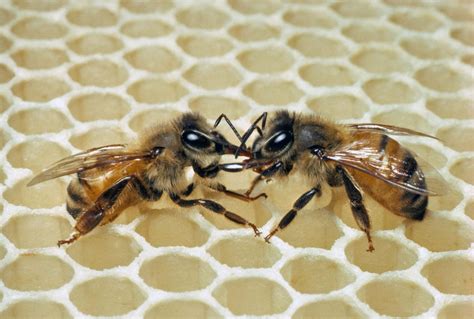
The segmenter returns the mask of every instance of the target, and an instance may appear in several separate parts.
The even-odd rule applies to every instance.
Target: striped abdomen
[[[347,168],[363,191],[367,193],[387,209],[398,215],[413,219],[421,220],[424,216],[428,202],[428,197],[425,195],[420,195],[392,185],[381,179],[376,178],[372,176],[352,168]],[[377,134],[371,134],[365,137],[367,142],[365,145],[377,150],[380,158],[380,163],[385,166],[404,173],[388,177],[394,182],[399,182],[408,183],[420,189],[426,189],[426,182],[422,171],[413,155],[396,141],[385,135]],[[362,133],[359,135],[364,135],[367,133]],[[364,136],[359,136],[359,138],[364,138]]]

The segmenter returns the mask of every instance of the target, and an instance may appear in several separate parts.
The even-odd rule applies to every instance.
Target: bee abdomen
[[[411,219],[422,220],[425,214],[428,201],[428,196],[406,191],[405,190],[401,196],[401,212]],[[406,153],[403,161],[404,165],[404,170],[406,174],[406,182],[419,188],[420,189],[426,189],[426,184],[425,179],[423,173],[419,167],[417,162],[411,153],[407,152]]]
[[[66,208],[69,214],[76,220],[86,208],[90,206],[90,201],[84,188],[81,184],[78,179],[73,179],[70,183],[67,188],[67,192],[68,196],[67,201]]]

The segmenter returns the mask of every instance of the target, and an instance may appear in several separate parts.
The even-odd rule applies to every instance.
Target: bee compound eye
[[[277,152],[283,149],[292,142],[293,138],[291,132],[287,131],[280,131],[273,135],[266,144],[265,149],[268,152]]]
[[[203,134],[197,131],[191,130],[187,130],[189,131],[184,131],[182,134],[182,139],[183,143],[193,148],[198,149],[205,149],[210,147],[211,143],[210,139]]]

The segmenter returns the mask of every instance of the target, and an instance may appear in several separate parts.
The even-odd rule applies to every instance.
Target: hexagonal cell
[[[222,264],[232,267],[253,268],[269,268],[282,257],[277,248],[264,242],[251,237],[245,237],[237,238],[233,237],[233,238],[224,239],[217,242],[207,250],[209,253]]]
[[[470,127],[464,127],[457,125],[455,126],[447,127],[443,127],[437,131],[436,137],[437,137],[441,140],[443,144],[456,151],[461,152],[465,152],[474,151],[474,128]]]
[[[163,123],[168,123],[177,117],[181,113],[175,110],[169,109],[154,109],[146,111],[136,114],[129,122],[130,128],[136,132],[140,133],[148,129],[153,127],[157,127]]]
[[[161,79],[155,78],[157,79],[146,79],[140,80],[130,85],[127,90],[127,93],[131,95],[137,102],[153,104],[157,104],[171,102],[176,102],[189,92],[178,82],[171,82]]]
[[[102,128],[93,128],[82,134],[72,136],[69,141],[75,147],[82,150],[86,150],[95,147],[112,144],[127,144],[128,139],[127,135],[123,131],[116,127],[104,127]]]
[[[433,252],[439,252],[459,250],[464,250],[469,248],[474,240],[474,229],[471,225],[458,221],[452,220],[439,216],[434,213],[431,213],[426,215],[423,221],[419,221],[407,220],[405,232],[406,237]]]
[[[243,14],[251,15],[252,14],[267,14],[265,15],[271,14],[278,10],[280,6],[279,2],[275,0],[264,1],[240,0],[229,0],[228,3],[233,9]]]
[[[131,110],[127,102],[119,96],[113,94],[91,93],[90,94],[80,95],[72,98],[68,104],[68,107],[72,114],[77,120],[85,122],[100,120],[117,120],[122,118]]]
[[[264,41],[273,38],[277,38],[280,34],[279,30],[275,27],[260,22],[252,21],[247,22],[249,23],[242,24],[238,24],[231,27],[228,31],[230,35],[239,40],[243,42]]]
[[[465,214],[471,218],[472,219],[474,219],[474,201],[469,201],[466,205],[465,210]]]
[[[450,44],[444,41],[436,40],[438,41],[433,41],[433,39],[429,37],[421,37],[411,36],[404,39],[400,43],[401,47],[407,52],[416,57],[422,59],[443,59],[452,57],[455,53],[453,49]]]
[[[354,84],[356,80],[356,78],[352,71],[346,67],[341,65],[331,65],[315,63],[316,64],[312,64],[304,66],[299,70],[299,74],[301,78],[309,83],[314,86],[348,86]]]
[[[366,236],[362,236],[348,244],[345,249],[345,253],[348,260],[353,264],[359,267],[362,271],[366,271],[374,273],[381,273],[406,269],[412,266],[417,261],[418,257],[416,253],[404,246],[399,241],[375,236],[372,237],[374,243],[375,251],[371,253],[366,252],[368,245]]]
[[[458,160],[453,164],[451,166],[449,170],[453,175],[464,181],[469,184],[474,185],[474,174],[471,173],[474,171],[474,158],[472,157],[468,157],[466,158],[462,158]]]
[[[453,209],[463,200],[464,196],[454,185],[450,185],[450,187],[446,195],[438,196],[430,196],[428,204],[428,210],[436,212],[436,211],[440,211],[445,210],[449,211]]]
[[[84,86],[113,87],[120,85],[127,80],[128,76],[126,69],[112,62],[105,60],[92,60],[84,63],[75,65],[69,69],[68,73],[72,80],[73,80]]]
[[[33,78],[26,80],[21,81],[12,86],[12,90],[13,94],[25,101],[36,102],[48,102],[52,100],[65,94],[70,91],[70,87],[63,81],[53,77],[45,77],[41,78]]]
[[[342,94],[335,94],[318,97],[307,102],[308,107],[322,116],[329,119],[335,120],[352,119],[361,118],[368,110],[367,104],[355,96],[341,93]]]
[[[164,73],[172,71],[180,67],[181,63],[178,57],[169,50],[163,47],[159,46],[149,46],[145,47],[141,47],[124,55],[124,58],[135,68],[158,73]]]
[[[21,255],[3,269],[0,274],[4,284],[11,289],[23,291],[44,291],[58,288],[66,284],[72,279],[74,272],[72,268],[67,263],[56,257],[32,253],[27,255]]]
[[[198,247],[206,243],[209,237],[209,234],[197,224],[188,218],[189,210],[183,209],[165,209],[163,210],[157,210],[147,211],[145,219],[140,222],[136,228],[136,232],[142,236],[154,247],[180,246],[191,247]],[[179,232],[175,231],[179,228]]]
[[[223,283],[214,290],[212,294],[217,301],[223,306],[227,308],[235,315],[271,315],[284,312],[289,306],[293,300],[285,289],[277,283],[267,279],[252,277],[229,280]]]
[[[283,16],[283,18],[286,22],[299,27],[318,28],[333,28],[337,26],[337,21],[328,11],[324,10],[309,10],[305,8],[304,10],[290,10],[286,12]]]
[[[0,64],[0,84],[6,83],[10,81],[13,77],[14,75],[12,71],[6,66],[2,64]]]
[[[309,255],[304,256],[299,256],[298,258],[288,261],[281,270],[281,272],[285,280],[296,290],[302,293],[311,294],[322,294],[341,289],[355,281],[355,276],[342,265],[324,257]]]
[[[305,33],[294,36],[288,41],[288,45],[298,51],[302,54],[307,57],[312,57],[331,58],[344,56],[348,54],[348,50],[344,44],[338,40],[331,38],[323,36],[319,36],[314,34]]]
[[[10,138],[9,134],[5,133],[4,131],[0,129],[0,149],[4,147],[7,142],[8,142]]]
[[[15,16],[16,15],[12,12],[6,9],[2,8],[0,8],[0,25],[4,25],[11,21]]]
[[[52,109],[41,109],[30,109],[24,110],[11,114],[7,123],[18,132],[29,135],[60,132],[71,127],[71,125],[63,113]]]
[[[415,73],[415,78],[419,83],[428,88],[434,90],[441,92],[456,92],[463,89],[467,88],[472,84],[472,80],[466,75],[458,71],[444,65],[432,65],[419,70]]]
[[[371,227],[372,231],[383,230],[388,230],[395,229],[403,223],[406,218],[396,215],[381,205],[367,194],[364,198],[364,202],[371,220]],[[359,230],[359,228],[354,218],[347,195],[341,189],[341,196],[335,202],[333,206],[334,212],[347,226]]]
[[[7,157],[8,160],[13,167],[24,168],[28,168],[36,173],[52,163],[69,155],[69,152],[57,144],[48,140],[36,139],[31,139],[16,145],[8,152]]]
[[[362,311],[356,308],[348,302],[343,299],[332,299],[328,300],[322,300],[306,304],[299,308],[292,317],[294,319],[315,318],[313,319],[339,318],[343,318],[360,319],[367,317]]]
[[[99,277],[84,282],[74,287],[71,292],[69,297],[73,304],[84,314],[95,316],[115,316],[124,315],[140,306],[147,298],[146,294],[133,282],[127,278],[117,277]]]
[[[213,36],[207,36],[203,34],[197,35],[182,36],[177,39],[178,45],[188,54],[199,58],[204,57],[208,57],[219,56],[223,55],[232,50],[233,46],[231,42],[224,38]]]
[[[140,276],[146,284],[154,288],[172,292],[181,292],[199,290],[209,286],[216,276],[215,271],[205,262],[199,258],[181,255],[163,255],[144,262],[140,269]]]
[[[21,49],[15,52],[11,56],[12,58],[18,66],[25,68],[34,70],[39,69],[48,69],[56,67],[68,61],[69,61],[67,54],[63,50],[57,49],[30,48],[28,49]]]
[[[229,64],[202,64],[202,63],[192,67],[183,74],[184,78],[190,82],[196,85],[204,88],[210,90],[215,90],[224,89],[230,87],[235,87],[242,79],[242,77],[238,71],[234,67]]]
[[[434,129],[427,120],[423,117],[415,113],[408,112],[396,110],[393,111],[381,113],[372,117],[371,120],[374,123],[384,124],[391,125],[395,125],[400,127],[412,129],[422,133],[428,134]]]
[[[23,318],[43,318],[60,319],[73,318],[67,310],[64,305],[51,301],[39,299],[29,299],[25,300],[19,300],[14,303],[9,305],[5,310],[0,313],[0,318],[22,319]]]
[[[343,17],[348,18],[359,18],[359,19],[380,17],[384,12],[383,8],[379,6],[375,6],[375,5],[369,2],[339,2],[332,5],[331,8],[337,13]]]
[[[374,73],[381,73],[406,72],[410,70],[411,68],[410,64],[407,60],[403,58],[399,52],[393,50],[383,49],[378,49],[373,48],[369,49],[364,49],[352,56],[351,61],[356,65],[369,72]]]
[[[396,32],[393,30],[385,26],[377,24],[378,25],[366,24],[354,23],[342,29],[342,34],[356,42],[360,43],[377,42],[391,42],[395,40],[396,36]]]
[[[421,144],[405,143],[404,141],[403,146],[405,147],[414,153],[419,157],[427,162],[437,169],[440,169],[446,165],[447,159],[445,155],[435,150],[431,147],[425,144]]]
[[[223,12],[212,7],[207,5],[196,5],[187,8],[176,13],[176,19],[181,23],[190,28],[203,29],[218,29],[222,28],[226,24],[228,20],[228,16]]]
[[[443,118],[454,119],[474,119],[474,104],[472,100],[455,97],[453,98],[438,98],[427,100],[426,107],[431,111]]]
[[[247,85],[243,89],[243,93],[261,105],[286,105],[298,101],[303,96],[303,92],[290,81],[286,81],[278,79],[263,79],[254,81]]]
[[[474,304],[470,301],[461,301],[459,302],[453,302],[444,306],[438,313],[438,319],[470,319],[474,311]]]
[[[390,21],[406,29],[421,32],[433,32],[442,27],[443,23],[436,17],[430,13],[426,12],[406,11],[394,13],[389,17]]]
[[[159,20],[145,19],[138,20],[133,20],[126,23],[121,27],[120,32],[130,37],[139,38],[143,37],[146,38],[155,38],[164,36],[169,34],[173,30],[172,26],[166,23]]]
[[[4,258],[7,253],[7,251],[1,244],[0,246],[0,260]],[[2,212],[1,210],[3,210],[3,207],[0,207],[0,213]],[[1,297],[0,299],[1,301]]]
[[[472,66],[470,67],[474,67],[474,55],[468,54],[463,56],[462,55],[461,61],[466,64]],[[2,38],[0,35],[0,51],[1,53],[2,42]]]
[[[401,317],[415,316],[426,312],[434,303],[434,297],[415,283],[407,280],[393,279],[385,278],[371,281],[358,290],[357,295],[360,300],[368,304],[373,310],[382,315]]]
[[[282,72],[290,68],[294,61],[290,53],[286,49],[277,47],[267,47],[258,49],[248,50],[243,52],[237,56],[237,59],[247,70],[259,73],[275,73]]]
[[[11,47],[12,43],[12,41],[6,37],[0,34],[0,53],[2,53],[6,51]]]
[[[474,39],[473,41],[474,35],[474,28],[470,27],[464,28],[457,28],[451,31],[451,37],[468,46],[474,46]]]
[[[141,0],[120,0],[120,6],[127,9],[128,11],[139,14],[155,12],[157,11],[161,12],[165,12],[169,10],[173,7],[173,0],[168,0],[154,1],[144,2]]]
[[[86,267],[97,270],[102,270],[122,266],[127,266],[134,260],[141,250],[137,243],[132,238],[108,232],[95,232],[90,235],[86,236],[67,248],[67,253],[78,263]]]
[[[123,44],[120,39],[110,35],[97,33],[89,33],[73,39],[67,42],[68,48],[80,55],[107,54],[115,52],[120,50],[123,48]]]
[[[64,203],[66,196],[66,187],[65,183],[58,179],[38,184],[32,187],[27,187],[26,184],[30,181],[27,179],[19,182],[9,188],[7,188],[3,194],[4,198],[10,203],[15,205],[24,206],[35,209],[40,208],[50,208],[55,207]]]
[[[144,319],[153,319],[184,318],[206,319],[209,318],[215,319],[219,318],[223,318],[217,311],[212,308],[207,304],[201,301],[195,300],[173,300],[161,302],[151,307],[145,314]]]
[[[459,256],[447,256],[431,262],[424,266],[420,273],[427,278],[431,285],[433,286],[441,292],[446,294],[469,295],[474,295],[474,278],[473,274],[474,270],[474,261],[470,260],[465,257]]]
[[[13,0],[12,3],[16,6],[22,9],[28,10],[39,11],[53,11],[58,9],[62,7],[66,4],[66,0],[50,0],[45,2],[39,1],[40,2],[35,1],[25,0]]]
[[[220,114],[224,113],[232,120],[240,118],[248,113],[249,109],[248,105],[244,102],[240,100],[231,99],[226,97],[216,96],[201,96],[194,99],[189,102],[189,106],[192,111],[201,113],[204,116],[209,119],[217,118]]]
[[[367,81],[363,86],[363,89],[368,96],[376,103],[381,104],[407,104],[412,103],[418,100],[420,96],[419,92],[410,85],[403,82],[390,79],[387,78],[383,79],[376,79]]]
[[[20,20],[13,25],[11,29],[13,33],[17,36],[21,38],[35,40],[44,40],[61,38],[67,34],[68,30],[64,25],[58,23],[54,23],[51,19],[47,19],[36,17],[28,17]]]
[[[114,26],[117,22],[118,18],[114,13],[107,9],[99,7],[83,7],[81,8],[73,9],[68,11],[66,17],[70,23],[75,24],[79,26],[84,26],[96,28]]]
[[[12,217],[2,229],[2,233],[19,249],[26,249],[48,247],[56,247],[58,240],[67,238],[71,231],[71,226],[66,218],[49,216],[35,215],[27,214],[29,215],[24,215]],[[64,216],[66,216],[67,212],[64,212]]]
[[[466,10],[466,7],[462,6],[463,5],[455,6],[445,5],[447,6],[438,6],[437,9],[449,18],[454,21],[462,22],[466,22],[473,21],[474,17],[474,12],[471,10]]]
[[[2,168],[0,168],[0,183],[4,183],[5,182],[6,176]]]

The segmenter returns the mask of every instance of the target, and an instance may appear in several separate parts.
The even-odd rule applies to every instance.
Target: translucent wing
[[[377,124],[369,123],[361,123],[359,124],[349,124],[345,126],[358,131],[359,132],[377,133],[381,134],[394,135],[406,136],[410,135],[426,137],[430,138],[437,139],[436,137],[426,134],[409,129],[390,125]]]
[[[353,142],[342,149],[325,154],[325,158],[366,173],[374,177],[382,180],[392,185],[417,194],[435,196],[442,195],[448,192],[449,187],[439,173],[429,164],[418,157],[413,153],[405,149],[400,146],[404,156],[400,156],[400,153],[391,154],[380,150],[377,143],[373,143],[370,139],[360,139]],[[395,140],[389,139],[394,143],[398,144]]]
[[[127,151],[125,145],[115,144],[91,149],[65,158],[57,162],[33,178],[26,186],[31,186],[51,179],[95,168],[108,166],[129,161],[148,159],[152,156],[152,152],[136,151]]]

